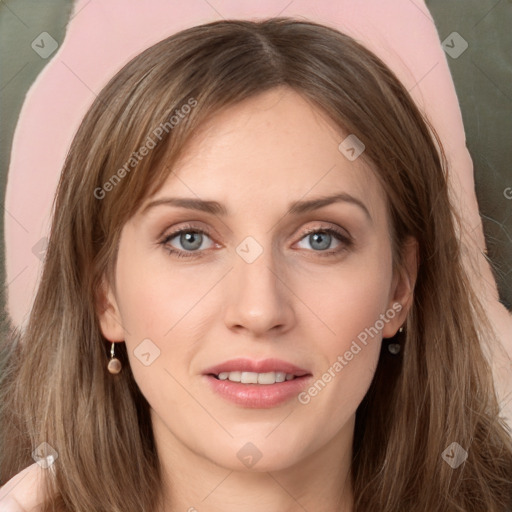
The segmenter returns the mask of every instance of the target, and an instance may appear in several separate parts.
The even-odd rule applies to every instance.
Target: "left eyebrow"
[[[297,215],[313,211],[337,202],[344,202],[358,206],[363,211],[370,222],[374,222],[366,205],[359,199],[347,193],[339,193],[331,196],[324,196],[309,200],[295,201],[290,204],[286,215]],[[224,205],[216,201],[192,198],[164,197],[150,202],[144,207],[141,213],[144,215],[149,209],[162,205],[173,206],[188,209],[196,210],[224,217],[230,214]]]

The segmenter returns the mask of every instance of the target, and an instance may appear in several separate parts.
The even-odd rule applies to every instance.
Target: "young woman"
[[[280,18],[260,22],[222,21],[188,29],[156,44],[132,60],[107,85],[92,105],[72,143],[59,183],[44,270],[28,326],[5,343],[2,377],[2,483],[36,460],[40,466],[25,482],[39,481],[46,494],[32,499],[41,510],[151,512],[206,511],[460,511],[505,512],[512,504],[512,440],[500,414],[489,365],[481,348],[494,334],[463,268],[441,144],[400,82],[382,62],[350,37],[316,23]],[[27,472],[5,486],[12,504],[16,501]]]

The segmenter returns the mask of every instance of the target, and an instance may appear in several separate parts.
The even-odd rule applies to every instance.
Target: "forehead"
[[[385,205],[384,193],[369,164],[362,157],[350,162],[338,147],[349,134],[338,126],[317,106],[290,88],[282,87],[271,90],[219,111],[206,121],[193,136],[161,188],[152,198],[170,194],[189,197],[212,198],[227,205],[232,204],[239,211],[244,208],[249,215],[275,204],[284,203],[342,192],[361,198],[374,218],[384,213]]]

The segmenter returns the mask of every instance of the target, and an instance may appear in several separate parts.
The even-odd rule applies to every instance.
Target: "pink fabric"
[[[473,245],[484,248],[483,236],[474,189],[472,161],[466,148],[462,120],[446,57],[442,49],[434,23],[422,0],[396,0],[385,2],[378,0],[322,0],[314,2],[307,0],[268,0],[256,2],[240,2],[236,0],[192,0],[178,4],[164,0],[152,0],[148,2],[128,2],[124,0],[78,0],[65,39],[27,94],[14,137],[7,187],[5,224],[8,295],[8,311],[15,325],[23,325],[27,320],[38,282],[42,263],[34,246],[44,249],[44,242],[39,241],[48,235],[51,206],[59,175],[72,138],[83,116],[95,97],[115,72],[134,56],[152,44],[182,29],[221,18],[261,18],[279,15],[304,18],[330,25],[353,36],[382,58],[396,73],[431,120],[441,137],[454,172],[453,178],[459,207],[464,213],[468,230],[475,238]],[[485,274],[489,293],[495,294],[495,284],[484,261],[481,271]]]

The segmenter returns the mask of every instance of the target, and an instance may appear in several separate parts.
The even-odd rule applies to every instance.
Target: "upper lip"
[[[233,372],[235,371],[261,373],[276,372],[282,372],[287,374],[291,374],[297,377],[311,374],[308,371],[288,362],[277,359],[267,359],[259,361],[253,360],[246,358],[236,358],[219,364],[209,368],[204,371],[204,374],[210,374],[217,375],[223,372]]]

